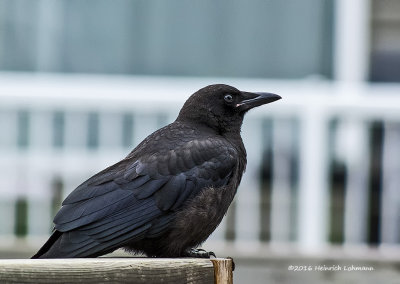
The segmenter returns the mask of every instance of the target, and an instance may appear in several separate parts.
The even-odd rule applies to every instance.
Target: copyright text
[[[318,271],[316,272],[325,271],[349,271],[347,272],[356,271],[375,271],[374,267],[370,266],[345,265],[289,265],[288,267],[288,271],[292,271],[296,272],[305,271],[305,272],[310,271]]]

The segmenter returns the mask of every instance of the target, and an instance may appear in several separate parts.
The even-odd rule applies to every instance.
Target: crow
[[[98,173],[84,182],[68,195],[54,219],[54,230],[49,239],[32,258],[56,258],[97,257],[121,248],[133,253],[143,253],[150,257],[209,257],[214,254],[198,248],[219,225],[235,195],[246,166],[246,151],[240,135],[241,127],[245,113],[255,107],[278,100],[280,96],[270,93],[254,93],[241,91],[229,85],[218,84],[205,87],[194,93],[184,104],[176,120],[172,123],[156,131],[143,140],[126,158]]]

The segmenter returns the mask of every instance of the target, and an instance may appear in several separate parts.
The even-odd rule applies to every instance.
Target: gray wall
[[[219,1],[209,0],[194,1],[172,0],[167,1],[161,0],[146,1],[117,0],[113,1],[101,0],[62,0],[58,1],[44,0],[0,0],[0,70],[107,73],[213,76],[226,76],[298,78],[316,74],[331,78],[332,60],[332,0],[306,0],[263,0],[241,1],[223,0]]]

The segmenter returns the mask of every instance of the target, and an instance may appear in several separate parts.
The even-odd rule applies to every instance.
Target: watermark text
[[[316,272],[331,271],[343,271],[347,272],[358,271],[375,271],[374,267],[370,266],[354,265],[353,264],[349,265],[340,265],[336,264],[332,265],[326,265],[322,264],[320,265],[289,265],[288,267],[288,271],[299,272],[318,271]]]

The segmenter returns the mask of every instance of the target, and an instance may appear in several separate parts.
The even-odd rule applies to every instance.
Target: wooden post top
[[[0,260],[0,283],[97,283],[203,283],[232,284],[232,259],[225,259],[221,258],[211,259],[181,258],[117,258],[103,257],[101,258],[50,259],[6,259]]]

